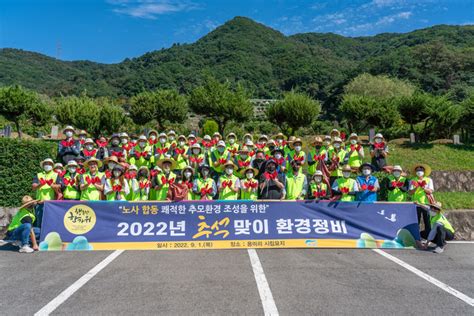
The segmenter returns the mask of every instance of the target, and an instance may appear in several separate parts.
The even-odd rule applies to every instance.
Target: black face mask
[[[145,173],[139,173],[139,177],[147,177],[147,174]]]
[[[315,148],[319,150],[322,146],[320,145],[316,145]]]
[[[262,163],[264,160],[265,159],[257,158],[254,160],[256,163]]]
[[[271,151],[272,151],[276,148],[274,146],[270,146],[269,149]]]
[[[274,165],[270,165],[272,166],[269,166],[266,168],[268,172],[272,172],[271,173],[275,171],[276,167]]]

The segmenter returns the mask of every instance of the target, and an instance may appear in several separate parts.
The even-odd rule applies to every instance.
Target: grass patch
[[[473,192],[434,192],[435,199],[443,204],[443,208],[448,210],[455,209],[474,209],[474,196]]]

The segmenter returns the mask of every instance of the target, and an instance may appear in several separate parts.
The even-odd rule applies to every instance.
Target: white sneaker
[[[445,248],[437,247],[432,251],[435,253],[439,254],[443,253],[444,249]]]
[[[20,254],[21,253],[33,253],[34,251],[34,249],[27,245],[25,245],[23,246],[19,249]]]
[[[10,243],[10,241],[6,240],[0,240],[0,247],[6,245]]]

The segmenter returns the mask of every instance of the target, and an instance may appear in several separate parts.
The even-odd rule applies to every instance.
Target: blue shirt
[[[356,200],[359,201],[377,201],[377,192],[373,192],[368,190],[368,187],[364,191],[363,186],[367,187],[371,186],[372,186],[378,190],[380,188],[379,185],[378,181],[376,177],[371,175],[367,178],[366,176],[357,176],[356,180],[358,187],[358,191],[356,195]]]

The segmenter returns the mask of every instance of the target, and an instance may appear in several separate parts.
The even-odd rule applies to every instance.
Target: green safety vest
[[[239,192],[234,192],[231,188],[227,187],[220,191],[219,198],[221,200],[237,200],[239,195]],[[232,186],[230,187],[235,187],[235,185],[238,180],[236,176],[232,174],[230,177],[227,175],[220,176],[219,180],[222,185],[223,180],[224,181],[232,181]]]
[[[348,188],[350,193],[351,192],[352,192],[356,181],[354,179],[350,178],[344,178],[342,177],[335,180],[338,186],[338,190],[340,190],[342,188]],[[356,196],[343,193],[342,193],[340,201],[354,201],[355,199],[355,197]]]
[[[187,201],[196,200],[196,197],[192,190],[192,186],[188,191],[186,199]],[[185,184],[185,183],[182,179],[180,182],[181,184]]]
[[[168,155],[172,156],[172,150],[170,143],[166,142],[166,143],[162,145],[159,141],[153,146],[150,145],[151,151],[152,155],[151,153],[150,163],[151,165],[155,165],[158,161],[159,160],[164,158],[164,155]],[[157,158],[155,158],[155,153],[156,148],[157,149],[161,149],[159,150],[167,149],[168,151],[162,155],[161,155]],[[156,153],[157,154],[159,154],[160,153]]]
[[[204,180],[204,179],[200,177],[198,178],[197,179],[197,185],[198,195],[195,195],[196,200],[200,200],[201,199],[200,190],[204,188],[208,189],[212,189],[214,181],[212,178],[208,177],[208,178]],[[208,198],[212,198],[212,196],[208,195]]]
[[[176,169],[180,170],[184,169],[187,165],[188,163],[186,159],[184,158],[182,154],[178,154],[180,155],[176,156],[175,160],[177,163]],[[187,154],[188,150],[188,146],[185,145],[183,148],[177,147],[179,149],[185,149],[184,154]]]
[[[292,149],[288,145],[284,147],[284,149],[285,159],[289,154],[291,157],[295,154],[295,150],[293,149]]]
[[[168,183],[164,184],[163,183],[161,179],[164,175],[165,178],[166,176],[164,172],[157,174],[157,182],[161,187],[162,185],[161,189],[152,191],[156,191],[156,200],[163,201],[167,199],[168,189],[169,189],[169,185]],[[174,179],[175,182],[176,180],[176,174],[172,172],[170,172],[167,180]]]
[[[42,201],[46,200],[54,200],[55,198],[55,191],[50,185],[46,184],[37,188],[36,199]],[[52,169],[51,171],[47,173],[45,172],[41,172],[37,174],[38,182],[40,179],[49,180],[53,180],[52,184],[55,184],[58,176]]]
[[[407,196],[406,192],[401,191],[400,188],[396,188],[392,190],[388,190],[388,201],[391,202],[403,202],[407,201]],[[398,180],[392,175],[389,175],[388,178],[389,183],[393,182],[394,181],[401,182],[405,183],[406,179],[405,177],[401,176],[400,176]]]
[[[151,181],[147,180],[148,179],[139,180],[133,179],[138,182],[137,183],[138,188],[138,192],[134,192],[133,199],[133,201],[146,201],[149,199],[148,194],[146,191],[146,188],[141,189],[140,186],[140,184],[147,185],[147,183],[150,187],[150,190],[147,192],[150,192],[151,188]]]
[[[286,199],[289,200],[296,200],[301,193],[302,193],[305,177],[305,176],[302,172],[298,172],[297,176],[296,174],[295,176],[293,172],[289,172],[286,177]]]
[[[216,162],[225,157],[226,158],[229,154],[228,150],[226,148],[222,154],[217,151],[219,150],[214,150],[212,153],[212,154],[215,159],[215,160],[213,163],[211,159],[212,164],[212,168],[215,172],[220,173],[221,173],[225,170],[224,169],[223,165],[219,165],[218,167],[214,167],[214,162]]]
[[[125,179],[129,187],[129,194],[125,196],[125,199],[128,201],[134,201],[137,194],[134,192],[133,188],[134,186],[138,186],[138,181],[135,179]]]
[[[136,165],[138,169],[139,168],[143,166],[150,168],[152,162],[154,162],[154,156],[152,152],[152,147],[148,145],[148,142],[147,144],[143,149],[138,145],[137,144],[134,148],[134,152],[147,152],[151,154],[151,156],[150,160],[146,160],[144,157],[140,157],[138,160],[135,155],[131,155],[130,160],[129,158],[130,164]]]
[[[85,190],[81,191],[81,200],[101,200],[101,191],[97,190],[98,189],[92,184],[88,186]],[[88,176],[92,178],[90,172],[86,172],[86,173],[82,175],[84,185],[85,184],[87,184],[86,177]],[[104,174],[100,172],[97,172],[95,176],[99,177],[101,180],[104,176]]]
[[[314,148],[312,148],[309,153],[309,155],[315,163],[312,165],[308,165],[308,173],[309,175],[313,175],[317,169],[320,162],[319,160],[317,161],[314,160],[314,156],[323,156],[321,155],[327,156],[327,152],[325,149],[321,148],[320,148],[319,152]],[[309,161],[309,159],[306,160]]]
[[[304,157],[302,158],[306,158],[306,155],[304,151],[300,151],[296,156],[296,152],[294,150],[291,154],[290,152],[289,160],[287,160],[286,165],[286,169],[288,173],[292,173],[292,170],[290,162],[294,159],[295,156],[299,158]],[[286,156],[285,158],[287,158]],[[302,169],[302,166],[301,167]]]
[[[79,200],[81,195],[80,191],[76,189],[73,185],[69,184],[67,184],[64,189],[63,191],[63,195],[65,199],[78,200]],[[79,175],[77,172],[74,177],[75,181],[75,185],[79,185]],[[64,175],[63,179],[68,179],[66,180],[71,181],[71,176],[69,172],[68,172]]]
[[[252,179],[241,180],[242,187],[241,190],[241,199],[244,200],[257,200],[258,196],[257,192],[258,192],[258,181],[252,178]],[[250,188],[250,192],[245,186],[246,182],[247,183],[257,184],[257,188],[256,189]]]
[[[21,208],[15,215],[12,220],[7,230],[12,231],[19,227],[21,225],[21,221],[26,217],[31,217],[33,223],[35,222],[36,218],[33,211],[26,208]]]
[[[442,224],[446,230],[447,230],[454,234],[454,229],[445,216],[440,212],[435,216],[430,216],[430,224],[432,229],[437,222],[438,222]]]
[[[334,148],[328,152],[328,159],[330,163],[334,153],[339,159],[339,163],[342,163],[344,160],[346,153],[347,152],[343,149],[340,149],[339,152],[336,153]],[[330,176],[335,177],[342,177],[342,166],[339,164],[335,170],[331,171],[331,172]]]
[[[362,160],[357,150],[354,150],[349,157],[348,161],[348,165],[354,168],[359,168],[362,164]],[[350,152],[350,145],[346,147],[346,153],[349,154]]]
[[[115,192],[112,190],[106,194],[106,200],[109,201],[115,201],[116,199],[116,192]],[[119,179],[106,179],[107,183],[111,188],[115,185],[121,185],[121,183]],[[123,191],[121,194],[122,195],[122,199],[119,200],[126,200],[126,197]],[[127,181],[126,179],[123,181]],[[124,187],[121,188],[124,189]]]
[[[327,184],[322,182],[319,185],[313,182],[309,184],[310,191],[309,193],[310,197],[313,197],[314,192],[320,192],[325,191],[326,193],[326,197],[329,193]],[[320,198],[322,197],[317,197]]]
[[[412,201],[421,204],[429,204],[429,201],[427,196],[423,188],[419,187],[418,186],[415,190],[415,191],[412,196]],[[426,177],[422,177],[424,178],[420,181],[425,181],[427,184],[429,180],[430,182],[430,178]],[[412,181],[418,181],[418,178],[413,178]]]
[[[241,159],[240,155],[237,155],[235,159],[235,163],[238,169],[237,173],[236,175],[241,179],[245,177],[245,176],[243,173],[243,172],[246,167],[240,167],[239,162],[242,163],[249,163],[248,167],[250,167],[252,166],[251,162],[252,158],[249,156],[247,156],[247,158],[245,160]]]

